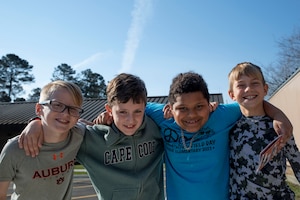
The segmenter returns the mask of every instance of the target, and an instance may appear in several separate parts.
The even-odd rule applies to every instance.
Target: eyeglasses
[[[68,109],[68,113],[73,116],[75,117],[79,117],[83,112],[83,109],[77,107],[69,106],[66,105],[57,101],[53,100],[46,100],[48,101],[44,101],[38,104],[43,105],[48,105],[50,109],[51,110],[55,112],[59,112],[61,113]]]

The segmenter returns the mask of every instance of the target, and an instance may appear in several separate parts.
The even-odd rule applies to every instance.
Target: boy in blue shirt
[[[159,125],[164,143],[165,151],[167,198],[169,200],[196,199],[223,200],[229,198],[229,159],[228,134],[230,129],[241,116],[240,110],[238,104],[219,105],[215,111],[210,113],[209,95],[206,83],[200,74],[189,72],[180,74],[174,78],[169,90],[169,104],[174,118],[168,120],[164,119],[163,104],[148,103],[146,109],[146,113]],[[278,116],[282,120],[282,113],[266,102],[265,107],[267,113],[274,118]],[[290,123],[285,117],[282,121],[288,126],[281,129],[289,133]]]
[[[179,199],[177,200],[189,199],[225,200],[229,198],[229,141],[228,139],[229,131],[236,122],[242,116],[238,104],[229,104],[219,105],[215,111],[210,112],[209,95],[206,83],[199,74],[191,72],[181,73],[173,79],[169,93],[169,107],[174,118],[166,120],[162,111],[164,104],[148,103],[146,109],[146,113],[159,125],[164,142],[165,152],[166,176],[166,194],[168,200]],[[273,117],[277,116],[276,109],[266,102],[264,104],[266,112]]]

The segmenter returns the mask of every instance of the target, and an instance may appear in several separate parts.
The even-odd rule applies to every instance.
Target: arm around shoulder
[[[166,119],[164,117],[164,113],[163,109],[165,105],[163,104],[156,103],[150,102],[148,102],[146,106],[145,112],[147,116],[148,116],[158,124],[159,124]]]
[[[7,198],[7,193],[10,183],[10,181],[0,181],[0,200],[6,200]]]
[[[278,135],[282,134],[283,135],[282,139],[282,143],[284,143],[284,144],[291,138],[293,130],[293,127],[290,121],[284,113],[278,108],[266,101],[264,101],[264,109],[266,114],[274,120],[273,123],[274,129]]]

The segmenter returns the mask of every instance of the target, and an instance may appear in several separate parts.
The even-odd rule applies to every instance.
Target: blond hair
[[[230,72],[228,76],[229,82],[229,90],[232,91],[234,81],[239,79],[240,77],[244,75],[249,77],[253,77],[258,79],[262,81],[263,85],[265,85],[266,84],[262,71],[260,67],[250,62],[243,62],[238,64],[230,71]]]
[[[62,88],[66,89],[72,96],[72,98],[76,106],[81,107],[83,102],[83,98],[82,93],[79,87],[75,84],[70,82],[59,80],[57,80],[49,83],[43,87],[41,91],[40,96],[39,102],[46,101],[44,100],[49,100],[50,97],[57,89]]]

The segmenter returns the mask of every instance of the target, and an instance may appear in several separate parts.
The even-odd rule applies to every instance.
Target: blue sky
[[[249,61],[264,67],[276,62],[278,51],[277,41],[284,37],[289,36],[295,29],[300,27],[299,0],[254,0],[250,1],[240,0],[99,0],[88,0],[82,1],[64,0],[41,1],[37,0],[21,1],[12,0],[0,2],[0,57],[10,53],[14,53],[34,66],[33,71],[35,78],[35,83],[24,85],[25,93],[22,95],[26,98],[31,89],[43,86],[50,81],[54,68],[63,63],[72,66],[78,73],[89,68],[94,72],[101,74],[107,82],[121,72],[131,73],[139,76],[145,81],[149,96],[167,95],[172,78],[181,72],[193,71],[201,74],[207,82],[210,93],[223,93],[224,102],[231,102],[227,92],[228,85],[227,74],[238,62]]]

